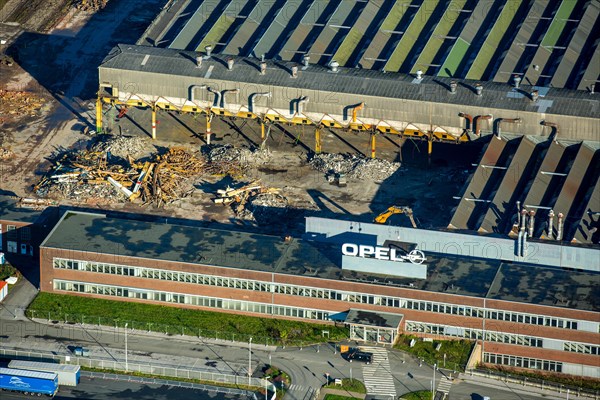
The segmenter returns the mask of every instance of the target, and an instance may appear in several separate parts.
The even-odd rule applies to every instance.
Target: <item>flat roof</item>
[[[42,214],[43,210],[37,210],[26,208],[17,207],[18,198],[14,196],[4,195],[0,194],[0,220],[20,222],[33,223],[37,221]]]
[[[8,364],[9,368],[22,369],[27,369],[40,371],[45,372],[43,371],[55,372],[53,373],[64,372],[76,373],[81,370],[79,365],[62,364],[46,362],[40,362],[20,360],[12,360]]]
[[[109,217],[101,214],[67,211],[47,237],[40,247],[111,254],[115,263],[119,263],[119,256],[138,257],[221,267],[363,283],[374,285],[397,287],[483,298],[488,297],[502,300],[594,311],[600,311],[600,273],[573,270],[565,271],[558,268],[519,263],[509,263],[498,260],[426,252],[428,271],[428,279],[406,278],[341,270],[341,245],[337,243],[296,239],[286,241],[280,237],[260,234]],[[557,301],[558,292],[571,297],[571,302]]]
[[[339,73],[332,73],[329,68],[312,63],[308,69],[299,71],[297,79],[290,79],[291,66],[298,64],[291,62],[267,60],[268,69],[266,75],[260,75],[258,59],[234,56],[214,55],[197,68],[196,59],[198,52],[135,45],[119,44],[113,48],[101,64],[99,68],[177,76],[186,76],[202,79],[210,72],[210,79],[314,90],[389,98],[395,98],[436,103],[457,104],[476,107],[500,108],[508,110],[597,118],[600,114],[600,101],[583,91],[522,85],[520,91],[505,83],[487,82],[482,84],[484,89],[483,96],[475,96],[474,81],[430,76],[426,76],[416,85],[414,76],[408,74],[384,72],[357,68],[339,68]],[[536,103],[529,100],[522,92],[535,89],[539,90],[540,100]],[[458,82],[459,87],[454,95],[448,89],[452,80]],[[234,68],[228,71],[226,59],[234,59]],[[133,74],[129,74],[128,79],[135,79]]]
[[[57,375],[56,373],[52,373],[35,371],[24,370],[4,368],[0,368],[0,375],[9,375],[26,377],[37,378],[41,379],[52,380],[56,379]]]
[[[403,314],[396,314],[355,309],[350,309],[344,322],[346,323],[353,324],[397,329],[399,326],[403,318]]]

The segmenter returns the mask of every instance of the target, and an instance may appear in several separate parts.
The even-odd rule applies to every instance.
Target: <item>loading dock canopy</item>
[[[381,312],[369,311],[357,309],[350,309],[344,322],[350,325],[350,339],[359,341],[388,344],[393,344],[398,334],[399,326],[403,318],[403,314],[396,314]]]
[[[370,311],[355,309],[350,309],[344,323],[350,324],[367,326],[370,327],[377,327],[398,329],[399,326],[404,316],[401,314],[396,314],[381,312]]]

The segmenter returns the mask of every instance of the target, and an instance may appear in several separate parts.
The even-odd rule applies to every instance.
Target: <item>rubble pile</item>
[[[309,161],[309,165],[313,168],[326,174],[344,174],[349,178],[356,179],[383,180],[389,177],[400,168],[400,163],[389,162],[385,160],[368,158],[352,154],[328,153],[315,154]]]
[[[111,155],[125,159],[128,157],[138,158],[144,155],[155,151],[155,147],[142,137],[135,136],[113,135],[100,135],[95,138],[94,144],[91,145],[91,150],[98,152],[105,152],[109,151]]]
[[[288,210],[288,199],[279,193],[264,193],[258,195],[251,200],[247,209],[254,220],[262,225],[280,221],[286,214]]]
[[[85,11],[95,12],[102,9],[107,5],[108,1],[109,0],[79,0],[77,4],[75,5],[77,9]]]
[[[0,148],[0,159],[1,161],[5,161],[10,159],[14,156],[14,152],[12,150],[1,147]]]
[[[31,93],[22,91],[9,91],[0,89],[0,123],[6,122],[11,117],[16,117],[29,115],[30,116],[37,116],[40,109],[44,103],[43,99]]]
[[[161,206],[185,197],[194,190],[194,178],[205,172],[205,160],[196,156],[181,148],[173,148],[162,155],[156,155],[149,161],[135,160],[126,154],[127,160],[111,156],[105,151],[87,150],[63,155],[49,172],[34,188],[37,196],[55,199],[65,198],[81,201],[97,198],[109,201],[135,201],[140,198],[144,204],[151,203]]]
[[[266,223],[280,219],[287,212],[288,203],[287,199],[279,193],[280,189],[267,187],[261,184],[260,179],[246,184],[238,188],[228,188],[217,191],[217,196],[213,201],[217,204],[232,205],[238,219],[255,221],[261,223]]]
[[[216,166],[221,166],[224,174],[228,172],[228,171],[238,169],[242,171],[249,168],[265,164],[269,161],[270,155],[268,150],[260,150],[262,149],[251,150],[247,148],[237,148],[230,145],[218,145],[210,148],[210,149],[206,154],[208,161]]]

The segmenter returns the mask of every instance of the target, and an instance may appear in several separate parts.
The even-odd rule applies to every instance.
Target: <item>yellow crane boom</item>
[[[390,206],[387,210],[383,212],[376,217],[375,218],[374,222],[381,224],[385,224],[390,216],[397,214],[406,214],[410,220],[413,228],[417,228],[413,215],[413,211],[410,207],[402,206]]]

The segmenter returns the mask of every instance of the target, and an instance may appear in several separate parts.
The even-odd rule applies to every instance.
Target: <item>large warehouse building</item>
[[[41,291],[52,292],[256,315],[317,321],[343,321],[350,326],[352,340],[390,344],[403,332],[427,336],[478,340],[483,346],[482,360],[488,363],[595,377],[600,377],[600,313],[599,262],[597,250],[578,246],[531,242],[526,256],[516,252],[514,240],[357,223],[308,217],[306,239],[283,238],[258,234],[133,220],[90,213],[67,211],[41,246]]]

